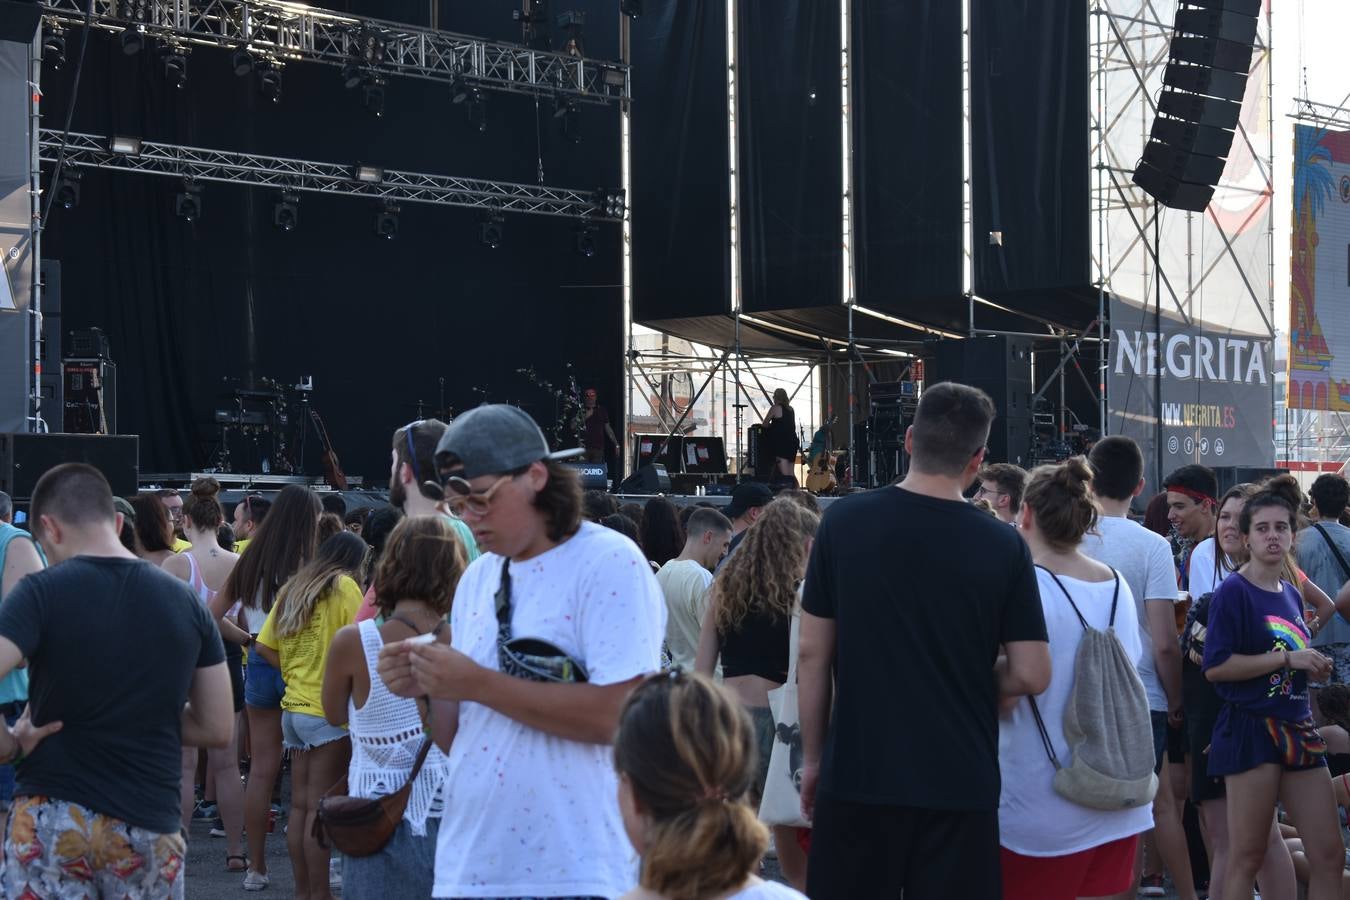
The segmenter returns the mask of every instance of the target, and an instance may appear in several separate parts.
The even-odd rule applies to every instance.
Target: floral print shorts
[[[159,834],[95,812],[75,803],[38,796],[16,797],[6,830],[0,886],[0,896],[17,900],[60,900],[107,897],[181,900],[184,896],[186,842],[181,833]]]

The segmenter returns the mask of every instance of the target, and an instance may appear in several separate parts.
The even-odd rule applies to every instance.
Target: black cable
[[[92,26],[94,0],[87,0],[84,24],[81,35],[80,46],[74,71],[74,77],[57,161],[50,182],[50,189],[45,207],[42,211],[39,233],[44,232],[55,200],[60,177],[64,167],[67,145],[69,140],[87,46],[89,33]]]

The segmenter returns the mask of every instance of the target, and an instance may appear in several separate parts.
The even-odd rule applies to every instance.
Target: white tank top
[[[185,551],[182,555],[187,558],[190,566],[190,576],[189,583],[196,593],[203,605],[208,607],[219,591],[209,589],[205,583],[197,563],[191,551]]]
[[[349,698],[348,719],[352,750],[348,776],[350,796],[366,798],[385,796],[401,788],[407,780],[423,741],[423,728],[415,700],[393,695],[382,682],[377,672],[378,658],[384,643],[374,620],[358,623],[370,685],[368,700],[359,710]],[[426,818],[440,818],[442,810],[441,790],[447,774],[447,757],[433,744],[413,787],[404,816],[414,835],[424,836]]]

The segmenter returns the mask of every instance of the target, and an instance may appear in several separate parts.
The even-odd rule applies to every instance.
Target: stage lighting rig
[[[585,220],[581,225],[577,227],[575,237],[577,254],[590,259],[594,255],[596,248],[596,236],[598,229],[594,224]]]
[[[385,87],[386,83],[383,77],[371,73],[363,85],[363,106],[377,118],[382,118],[384,113],[385,93]]]
[[[479,228],[479,238],[481,243],[492,249],[498,248],[502,242],[504,233],[504,219],[498,212],[487,212],[480,217]]]
[[[182,89],[187,81],[187,58],[190,51],[186,45],[171,41],[164,44],[161,49],[162,64],[165,78],[173,88]]]
[[[66,60],[66,39],[64,30],[59,25],[53,27],[44,35],[43,44],[43,62],[50,62],[54,69],[61,70]]]
[[[593,195],[593,201],[598,213],[609,218],[622,219],[626,210],[625,194],[622,190],[614,191],[601,188],[596,190]]]
[[[463,74],[462,70],[457,68],[452,81],[450,91],[452,104],[461,104],[470,98],[470,87]]]
[[[269,57],[260,57],[255,64],[259,92],[267,99],[274,103],[279,103],[281,98],[282,78],[280,64],[275,60]]]
[[[480,89],[471,85],[468,96],[468,113],[470,124],[480,132],[485,132],[487,128],[487,119],[486,100]]]
[[[135,156],[140,155],[142,148],[142,139],[138,137],[120,136],[115,136],[111,138],[110,145],[110,149],[113,154],[121,156]]]
[[[201,187],[189,178],[183,181],[182,191],[175,196],[175,208],[176,214],[191,223],[201,218],[203,209]]]
[[[375,232],[377,236],[390,240],[397,236],[399,229],[399,221],[400,207],[396,202],[385,200],[381,204],[375,220]]]
[[[55,200],[65,209],[72,209],[79,205],[81,194],[81,186],[82,176],[80,172],[63,170],[55,189]]]
[[[236,76],[244,77],[252,73],[254,69],[254,60],[252,52],[246,47],[238,47],[231,53],[231,65]]]
[[[360,66],[353,62],[347,62],[342,69],[342,75],[344,87],[349,90],[354,89],[362,84],[365,79],[365,73]]]
[[[118,39],[123,53],[129,56],[137,54],[143,48],[145,39],[143,26],[137,25],[132,25],[125,28]]]
[[[289,191],[283,191],[278,202],[274,204],[273,219],[275,227],[284,232],[290,232],[296,229],[299,223],[299,195]]]
[[[358,164],[355,169],[354,173],[356,181],[365,183],[378,184],[382,182],[384,178],[384,170],[380,167]]]

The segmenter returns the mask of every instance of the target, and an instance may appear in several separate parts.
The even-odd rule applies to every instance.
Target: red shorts
[[[1078,897],[1100,897],[1120,893],[1129,889],[1132,883],[1138,839],[1136,835],[1063,856],[1045,857],[1025,856],[1000,847],[1003,888],[1003,900],[1074,900]]]

